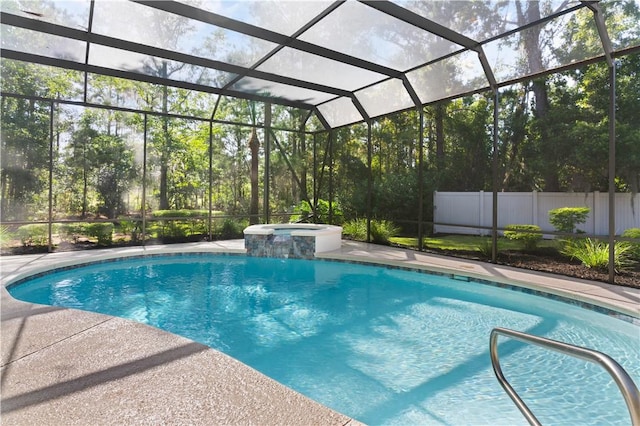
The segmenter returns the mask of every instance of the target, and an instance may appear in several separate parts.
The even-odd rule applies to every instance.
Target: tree
[[[98,165],[96,155],[96,149],[95,142],[99,134],[97,130],[92,127],[97,115],[89,110],[85,110],[80,120],[78,129],[73,132],[70,142],[67,148],[67,158],[65,162],[66,166],[70,169],[68,176],[68,190],[72,194],[78,194],[77,189],[80,185],[81,202],[80,200],[80,214],[81,218],[85,218],[88,213],[89,191],[90,184],[94,184],[93,177],[94,168]],[[70,207],[74,208],[73,203]]]
[[[619,189],[637,193],[640,189],[640,123],[637,117],[637,112],[640,108],[640,81],[640,54],[636,53],[619,58],[619,66],[617,71],[616,90],[617,97],[616,126],[617,143],[616,156],[616,175]],[[584,117],[579,127],[585,136],[581,141],[578,153],[586,163],[586,169],[597,175],[606,189],[607,166],[600,161],[600,168],[594,163],[596,158],[603,158],[604,154],[608,155],[609,127],[608,111],[609,93],[609,73],[605,64],[596,64],[588,67],[579,76],[581,98],[579,104]]]
[[[605,63],[557,75],[552,78],[534,79],[531,86],[534,97],[532,133],[536,147],[529,159],[543,176],[543,189],[552,191],[567,190],[606,190],[606,165],[601,159],[608,157],[608,76]],[[603,54],[602,42],[593,21],[593,14],[587,9],[585,13],[573,14],[568,21],[562,20],[562,27],[550,24],[547,28],[535,27],[522,32],[528,67],[546,66],[540,55],[542,45],[540,35],[545,30],[547,40],[562,40],[557,43],[546,43],[552,59],[562,64]],[[624,147],[625,154],[617,159],[617,174],[623,173],[631,188],[637,180],[638,161],[636,140],[633,129],[626,124],[638,122],[625,114],[637,108],[638,87],[632,66],[620,73],[617,92],[619,105],[626,104],[624,109],[620,107],[618,147]],[[640,40],[640,30],[637,25],[640,13],[637,3],[630,1],[600,3],[612,41],[617,45],[632,45]],[[518,1],[519,16],[527,19],[537,17],[541,8],[551,8],[547,2],[528,2],[526,12]],[[629,57],[623,57],[622,62],[630,65]],[[557,7],[565,7],[565,1]]]
[[[309,185],[308,174],[313,161],[312,152],[307,150],[307,136],[303,133],[304,129],[303,125],[309,111],[288,107],[272,105],[272,119],[273,127],[287,128],[293,131],[273,131],[273,145],[280,147],[271,151],[270,158],[270,202],[271,208],[277,211],[288,211],[292,205],[297,204],[302,200],[310,200],[309,195],[312,189]]]
[[[80,117],[79,125],[72,134],[68,143],[65,148],[65,155],[62,163],[57,167],[67,172],[61,178],[68,194],[80,194],[80,201],[76,203],[72,197],[69,207],[73,210],[79,210],[81,218],[86,218],[92,207],[94,212],[112,218],[125,213],[124,196],[132,185],[137,175],[133,149],[128,144],[124,138],[117,134],[111,134],[111,114],[103,110],[85,109]]]
[[[156,121],[150,142],[157,156],[155,163],[159,171],[157,192],[159,208],[163,210],[175,207],[171,205],[171,195],[174,190],[169,187],[172,156],[178,142],[175,138],[176,131],[175,124],[166,114],[172,112],[187,115],[199,115],[197,98],[203,95],[167,86],[154,86],[140,83],[138,91],[140,97],[147,104],[146,108],[158,110],[163,114],[160,120]],[[222,35],[221,30],[209,31],[206,38],[202,39],[195,21],[191,20],[147,6],[127,4],[144,15],[144,21],[149,23],[149,27],[142,28],[138,25],[131,25],[129,37],[136,41],[167,49],[178,51],[188,49],[189,53],[202,57],[214,57]],[[209,69],[156,57],[149,57],[139,65],[141,71],[145,74],[173,80],[209,84],[214,84],[209,75]],[[116,21],[111,31],[117,31],[124,23]],[[200,43],[192,43],[196,39]]]
[[[1,195],[1,215],[4,220],[14,219],[18,220],[26,218],[28,213],[34,214],[46,207],[44,203],[39,206],[31,205],[40,198],[45,201],[42,192],[46,187],[49,158],[49,116],[50,106],[44,103],[21,99],[3,97],[1,101],[1,120],[2,124],[1,147],[2,152],[0,177]]]
[[[99,136],[93,141],[94,145],[96,170],[96,189],[100,202],[98,211],[109,218],[116,218],[121,214],[127,213],[123,200],[124,195],[130,187],[132,181],[136,176],[136,171],[133,152],[122,138],[109,134]]]
[[[49,126],[51,106],[49,103],[3,96],[0,101],[0,121],[2,128],[0,142],[2,154],[0,162],[0,214],[3,220],[19,220],[27,218],[29,212],[33,217],[46,211],[46,195],[42,192],[46,187],[48,177],[49,155]],[[1,62],[3,90],[28,95],[46,94],[49,82],[58,78],[60,74],[41,75],[35,66],[19,62],[5,60]]]
[[[324,169],[323,187],[319,189],[318,198],[329,199],[329,188],[328,181],[332,178],[334,182],[334,200],[340,203],[344,213],[345,219],[364,217],[367,211],[367,197],[368,171],[366,159],[367,158],[366,127],[362,125],[354,125],[334,131],[333,152],[335,164],[333,170],[334,176],[330,178],[328,168]]]
[[[500,166],[498,175],[503,176],[501,184],[498,189],[504,191],[529,191],[533,188],[539,189],[540,184],[533,169],[527,160],[536,157],[530,156],[532,141],[528,133],[530,120],[526,85],[518,84],[502,90],[499,97],[499,117],[501,125],[499,127],[499,162]]]

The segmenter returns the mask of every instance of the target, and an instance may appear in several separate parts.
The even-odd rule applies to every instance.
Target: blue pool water
[[[612,317],[553,300],[478,283],[396,269],[334,262],[219,255],[183,255],[179,256],[138,258],[99,264],[48,274],[9,288],[10,294],[19,299],[36,303],[76,308],[128,318],[193,339],[229,354],[286,385],[334,409],[369,424],[513,425],[526,423],[493,376],[489,354],[489,333],[495,327],[506,327],[602,351],[613,357],[640,383],[640,327]],[[499,349],[504,373],[543,424],[630,424],[629,416],[623,398],[606,372],[593,364],[501,338]]]

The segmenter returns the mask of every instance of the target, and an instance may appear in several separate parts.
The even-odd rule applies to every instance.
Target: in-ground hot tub
[[[244,229],[244,237],[245,247],[248,256],[288,258],[300,258],[307,259],[312,258],[318,253],[336,250],[341,247],[342,227],[324,224],[259,224],[250,226]]]

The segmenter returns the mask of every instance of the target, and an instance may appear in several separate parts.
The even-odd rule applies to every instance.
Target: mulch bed
[[[554,251],[550,250],[531,253],[515,251],[503,251],[499,252],[497,260],[498,264],[511,266],[523,269],[550,273],[588,280],[609,283],[609,275],[608,270],[592,269],[583,265],[578,261],[572,260]],[[635,288],[640,288],[640,263],[637,263],[634,268],[615,274],[615,283],[618,285]],[[488,260],[478,256],[478,252],[439,250],[428,249],[424,251],[449,256],[484,261]]]

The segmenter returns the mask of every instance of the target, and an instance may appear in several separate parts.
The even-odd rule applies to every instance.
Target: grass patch
[[[491,243],[491,237],[487,236],[459,235],[446,235],[442,236],[436,236],[423,238],[423,247],[442,250],[481,251],[481,247]],[[389,239],[391,243],[412,248],[418,248],[418,239],[411,237],[393,237]],[[522,250],[522,245],[520,242],[500,237],[498,238],[500,250]],[[539,242],[538,249],[557,247],[557,243],[553,240],[544,240]]]
[[[371,220],[371,241],[374,243],[387,245],[391,243],[392,235],[397,234],[399,229],[393,222],[384,220]],[[346,222],[343,226],[343,235],[347,236],[357,241],[366,241],[367,237],[367,219],[356,219]]]

